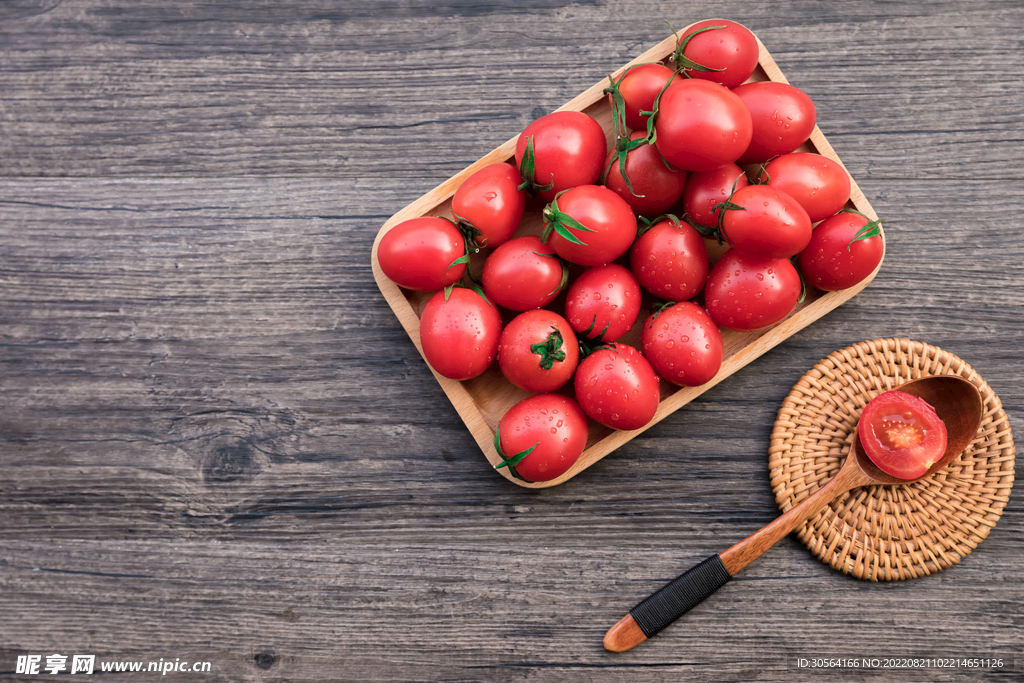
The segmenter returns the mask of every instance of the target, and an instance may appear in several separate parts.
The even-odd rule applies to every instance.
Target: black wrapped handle
[[[711,595],[728,582],[731,578],[720,557],[716,554],[687,571],[639,603],[629,612],[646,637],[652,637]]]

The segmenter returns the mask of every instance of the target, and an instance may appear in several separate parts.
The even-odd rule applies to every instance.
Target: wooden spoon
[[[921,477],[907,481],[884,473],[868,458],[859,439],[855,437],[851,453],[835,476],[816,492],[763,528],[719,555],[715,555],[680,576],[641,602],[606,633],[603,646],[614,653],[628,650],[656,634],[713,593],[739,571],[842,494],[860,486],[908,484],[932,475],[958,457],[972,441],[979,428],[983,412],[983,401],[979,391],[970,381],[957,376],[948,375],[923,378],[904,383],[896,389],[923,399],[935,408],[947,431],[947,447],[943,456]]]

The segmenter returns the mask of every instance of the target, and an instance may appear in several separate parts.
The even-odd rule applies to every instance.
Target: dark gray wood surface
[[[1018,0],[929,2],[562,2],[555,0],[421,0],[197,3],[7,0],[0,9],[0,677],[13,676],[18,655],[95,654],[98,660],[210,660],[212,674],[170,673],[168,680],[529,681],[970,680],[1024,677],[1024,511],[1017,491],[988,539],[956,567],[929,578],[890,584],[856,581],[821,564],[789,537],[684,619],[633,651],[613,656],[600,647],[604,631],[641,598],[693,564],[743,538],[778,514],[766,475],[768,438],[778,405],[806,369],[834,350],[865,339],[900,335],[939,346],[968,360],[999,394],[1015,431],[1024,425],[1023,221],[1024,7]],[[555,489],[529,492],[494,474],[377,289],[368,263],[373,238],[387,217],[665,37],[668,27],[715,16],[741,20],[761,37],[787,76],[817,102],[820,126],[886,224],[889,249],[882,271],[864,292],[575,479]],[[799,657],[1003,657],[1008,670],[808,671],[797,667]]]

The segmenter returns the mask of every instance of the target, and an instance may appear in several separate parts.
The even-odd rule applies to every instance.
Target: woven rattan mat
[[[849,575],[868,580],[901,580],[932,574],[959,562],[983,540],[1001,516],[1013,485],[1015,450],[1009,423],[998,398],[987,384],[965,361],[936,347],[905,339],[876,339],[838,350],[809,370],[793,388],[780,409],[772,432],[769,455],[770,480],[779,507],[785,512],[819,488],[838,471],[850,449],[861,410],[872,397],[917,377],[951,374],[967,378],[978,387],[984,400],[984,414],[979,432],[962,456],[932,477],[907,485],[856,488],[839,498],[797,530],[798,537],[820,560]]]

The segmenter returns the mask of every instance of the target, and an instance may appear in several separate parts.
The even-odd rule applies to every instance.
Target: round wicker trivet
[[[793,388],[780,409],[772,433],[769,454],[770,481],[779,506],[784,512],[819,488],[838,471],[851,446],[861,410],[871,398],[906,381],[923,376],[950,374],[967,378],[979,388],[984,401],[984,415],[979,432],[964,454],[937,474],[910,485],[860,487],[841,496],[796,531],[801,541],[822,561],[857,578],[873,580],[901,580],[932,574],[959,562],[983,540],[1001,516],[1013,485],[1015,449],[1008,420],[999,399],[984,380],[963,360],[936,347],[905,339],[876,339],[838,350],[809,370]]]

